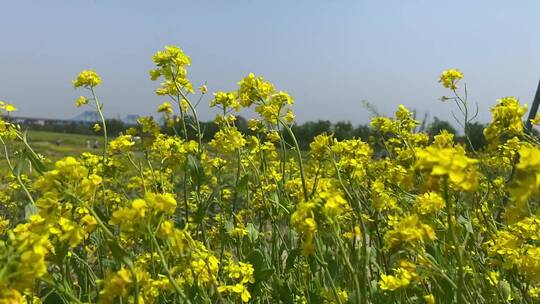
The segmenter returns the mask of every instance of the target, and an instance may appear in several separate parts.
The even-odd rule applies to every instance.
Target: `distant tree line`
[[[296,136],[301,149],[307,149],[315,136],[324,133],[333,134],[336,139],[342,140],[357,138],[374,143],[380,142],[380,135],[368,124],[353,125],[350,121],[341,121],[333,123],[327,120],[319,120],[295,124],[292,128]],[[102,131],[96,132],[93,128],[94,123],[90,123],[70,122],[71,123],[34,125],[22,126],[32,130],[47,131],[88,135],[99,135]],[[456,141],[465,143],[465,139],[463,135],[459,135],[455,127],[449,122],[435,117],[430,123],[420,125],[418,131],[424,131],[432,137],[444,130],[456,135]],[[468,132],[471,143],[475,150],[480,149],[486,145],[486,141],[483,134],[483,130],[487,125],[476,122],[468,125]],[[118,119],[107,119],[107,128],[110,136],[117,136],[131,126]],[[219,129],[217,125],[212,121],[200,122],[203,135],[203,139],[206,143],[211,140]],[[238,116],[236,123],[237,128],[246,135],[252,134],[248,127],[247,119]],[[163,133],[170,134],[174,134],[180,130],[180,126],[176,125],[176,132],[173,126],[162,125],[162,129]],[[195,131],[192,119],[188,117],[188,137],[195,138]],[[283,134],[286,141],[290,142],[289,134]]]
[[[299,146],[302,150],[307,150],[310,144],[317,135],[325,133],[332,134],[338,140],[343,140],[357,138],[370,143],[376,147],[381,141],[380,133],[367,124],[354,125],[349,121],[341,121],[333,123],[328,120],[318,120],[305,122],[301,124],[295,123],[292,128],[298,142]],[[432,138],[443,130],[445,130],[455,135],[456,142],[467,143],[466,138],[458,132],[454,126],[449,122],[435,117],[432,122],[420,125],[417,131],[424,131]],[[468,133],[470,141],[474,149],[478,150],[484,147],[487,143],[483,134],[483,130],[487,125],[477,122],[468,125]],[[200,123],[203,135],[203,141],[207,142],[211,140],[219,129],[217,125],[212,121]],[[236,126],[242,133],[249,135],[254,133],[248,127],[247,119],[241,117],[237,117]],[[174,128],[163,126],[163,132],[167,134],[175,134]],[[188,137],[195,140],[195,128],[188,128]],[[291,138],[286,132],[283,135],[287,142],[292,142]],[[187,125],[193,127],[193,121]],[[180,126],[175,126],[178,131]]]
[[[88,122],[81,122],[73,121],[71,122],[53,123],[35,124],[37,123],[29,124],[22,124],[23,127],[30,130],[41,131],[48,131],[52,132],[65,133],[87,135],[102,135],[101,131],[97,132],[92,128],[96,123],[101,124],[100,122],[96,122],[92,123]],[[106,119],[107,128],[108,132],[111,136],[118,136],[122,132],[126,130],[130,125],[125,124],[124,122],[118,119]]]

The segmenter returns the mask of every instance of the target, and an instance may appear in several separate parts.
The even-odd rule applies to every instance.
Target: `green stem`
[[[178,296],[182,298],[185,302],[190,303],[191,303],[184,293],[178,285],[176,281],[173,277],[167,264],[163,253],[157,240],[154,235],[154,234],[148,226],[147,230],[152,241],[160,257],[161,264],[165,271],[170,282],[173,286]]]
[[[197,135],[199,146],[198,148],[199,152],[202,152],[202,136],[200,124],[197,112],[196,110],[189,99],[187,97],[180,89],[179,91],[181,95],[186,101],[189,107],[193,114],[196,125],[197,131]]]
[[[452,219],[453,213],[453,204],[450,199],[449,195],[449,191],[448,178],[445,178],[444,183],[444,197],[446,204],[447,220],[453,249],[457,251],[457,255],[458,271],[457,276],[456,301],[468,303],[462,294],[464,281],[463,278],[463,268],[461,256],[461,246],[459,243],[456,235],[455,226]]]
[[[129,262],[131,263],[126,263],[130,272],[132,276],[134,292],[134,304],[138,304],[139,302],[139,289],[138,280],[136,274],[135,267],[134,269],[133,263]]]
[[[69,291],[62,286],[56,283],[55,281],[43,278],[38,279],[40,280],[51,286],[59,292],[68,298],[75,303],[80,304],[84,304],[78,298]]]
[[[346,265],[353,279],[357,296],[358,297],[362,296],[363,298],[363,303],[367,304],[368,303],[366,290],[361,291],[360,284],[353,267],[348,257],[341,239],[337,232],[337,231],[334,227],[334,232],[338,245],[340,251],[342,255]],[[363,286],[365,290],[367,282],[364,282]],[[363,269],[364,272],[367,272],[367,269]]]
[[[305,181],[303,162],[301,152],[296,137],[291,129],[282,119],[278,118],[278,122],[283,126],[290,136],[293,142],[296,151],[300,174],[301,178],[304,197],[305,200],[307,201],[309,197],[307,189],[306,180]]]
[[[35,205],[35,202],[33,198],[25,184],[23,182],[20,176],[20,173],[17,173],[14,168],[9,157],[9,152],[5,141],[0,137],[0,143],[3,145],[4,149],[5,158],[9,168],[12,173],[16,178],[18,183],[21,187],[32,204],[33,205]]]
[[[104,151],[103,153],[104,159],[106,158],[108,146],[108,138],[106,122],[102,111],[102,106],[99,102],[96,95],[94,90],[91,86],[90,90],[92,94],[94,102],[95,102],[96,108],[100,117],[102,124],[103,131],[104,137]]]
[[[323,269],[328,279],[331,288],[335,299],[338,304],[341,304],[341,300],[338,293],[336,288],[335,283],[328,269],[328,264],[324,261],[322,257],[317,256],[317,254],[314,254],[314,257],[319,264]],[[318,249],[319,252],[322,252],[320,244],[317,239],[315,239],[316,245]]]

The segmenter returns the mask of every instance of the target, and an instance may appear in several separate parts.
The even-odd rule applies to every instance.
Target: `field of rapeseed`
[[[220,110],[215,120],[220,130],[204,145],[196,109],[208,89],[204,85],[195,90],[186,73],[191,60],[177,47],[167,46],[152,57],[155,67],[150,73],[150,79],[161,82],[155,92],[166,101],[157,108],[177,135],[164,135],[153,118],[140,118],[138,126],[115,138],[108,138],[106,121],[93,127],[104,132],[103,152],[68,156],[54,163],[35,152],[22,129],[0,118],[0,146],[8,168],[0,177],[0,303],[342,303],[538,303],[540,299],[540,222],[539,215],[540,163],[540,142],[524,130],[525,107],[512,97],[501,98],[491,109],[493,119],[483,133],[490,144],[479,152],[469,142],[457,143],[451,134],[444,131],[432,138],[416,131],[419,123],[405,106],[400,106],[393,117],[375,117],[370,124],[381,136],[367,143],[359,139],[338,141],[329,134],[317,135],[307,152],[300,150],[291,127],[294,122],[293,98],[261,77],[250,74],[239,81],[237,91],[214,93],[209,106]],[[452,69],[442,73],[439,81],[449,92],[442,100],[459,109],[465,136],[472,116],[466,92],[460,89],[461,72]],[[103,105],[98,98],[101,77],[94,71],[84,70],[72,83],[84,93],[75,104],[96,109],[103,119]],[[251,134],[241,133],[235,126],[235,114],[245,108],[253,108],[258,117],[249,121]],[[0,103],[0,113],[6,116],[16,108],[6,102]]]

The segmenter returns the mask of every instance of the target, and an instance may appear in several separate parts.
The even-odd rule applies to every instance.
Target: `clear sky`
[[[189,74],[195,86],[207,80],[210,92],[235,89],[237,81],[250,72],[263,76],[275,84],[278,89],[289,92],[296,100],[295,109],[299,121],[320,119],[349,120],[355,124],[367,122],[369,115],[360,102],[365,99],[373,104],[384,114],[392,114],[399,103],[447,120],[453,107],[438,100],[445,92],[437,82],[440,71],[452,67],[459,68],[464,72],[471,100],[480,103],[480,121],[486,121],[490,118],[489,107],[501,96],[515,96],[530,104],[540,78],[540,1],[457,0],[453,1],[383,1],[315,1],[269,1],[239,0],[205,1],[35,0],[0,0],[0,99],[15,103],[20,109],[19,115],[59,118],[70,118],[83,111],[74,106],[73,100],[81,94],[72,88],[71,81],[81,69],[93,68],[103,77],[103,85],[97,89],[109,117],[128,114],[152,114],[163,99],[152,94],[157,83],[149,81],[148,72],[152,67],[151,55],[167,44],[178,45],[193,59]],[[203,119],[213,119],[213,113],[204,105],[199,108]]]

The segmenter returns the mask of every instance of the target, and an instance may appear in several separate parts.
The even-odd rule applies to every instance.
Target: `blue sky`
[[[295,109],[299,121],[320,119],[349,120],[355,123],[367,123],[369,115],[360,102],[366,100],[375,105],[381,113],[391,115],[400,103],[443,119],[451,119],[450,111],[456,108],[437,99],[446,93],[437,82],[439,72],[452,66],[464,72],[471,100],[480,103],[480,121],[489,120],[489,107],[501,96],[515,96],[525,103],[531,103],[540,77],[540,1],[315,1],[156,1],[84,0],[10,1],[0,0],[0,99],[17,104],[21,115],[61,118],[70,118],[83,111],[74,107],[73,100],[82,93],[71,88],[71,81],[81,69],[93,68],[101,74],[104,82],[98,91],[109,117],[128,114],[152,114],[163,99],[152,94],[156,84],[149,80],[148,72],[152,67],[151,55],[167,44],[179,45],[193,59],[189,74],[195,86],[206,81],[211,92],[235,89],[237,81],[250,72],[263,76],[274,83],[278,89],[289,92],[296,100]],[[203,104],[199,110],[203,119],[212,119],[214,114]]]

